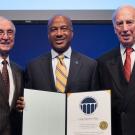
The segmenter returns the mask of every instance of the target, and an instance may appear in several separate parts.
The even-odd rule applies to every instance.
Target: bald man
[[[63,15],[54,15],[48,22],[48,38],[50,42],[51,48],[52,48],[50,53],[46,54],[43,55],[31,61],[28,65],[26,70],[27,82],[27,87],[29,88],[48,91],[57,92],[67,93],[68,92],[83,92],[87,91],[94,90],[97,88],[96,81],[97,62],[93,59],[72,50],[71,45],[72,40],[74,33],[73,29],[72,22],[69,18]],[[57,76],[56,72],[58,68],[60,72],[59,66],[57,69],[57,63],[62,60],[60,60],[59,56],[63,56],[63,62],[60,62],[64,69],[65,67],[66,69],[66,73],[67,74],[63,73],[65,75],[58,75],[63,77],[64,79],[61,81]],[[64,83],[63,80],[64,80],[66,81]]]

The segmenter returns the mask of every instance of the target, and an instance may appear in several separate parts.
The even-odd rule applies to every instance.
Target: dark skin
[[[64,52],[68,49],[71,44],[71,41],[73,36],[73,32],[72,23],[70,19],[68,17],[60,15],[57,15],[55,16],[49,20],[48,25],[48,38],[51,44],[51,46],[55,51],[59,53],[59,54]]]
[[[60,15],[56,15],[58,16],[55,16],[49,20],[48,25],[48,38],[51,44],[51,46],[54,50],[60,54],[64,52],[68,49],[71,44],[71,41],[73,36],[73,32],[72,23],[70,19],[68,17]],[[25,105],[24,99],[22,96],[21,99],[20,97],[18,101],[17,99],[17,106],[15,107],[19,108],[18,110],[22,111],[24,109]]]

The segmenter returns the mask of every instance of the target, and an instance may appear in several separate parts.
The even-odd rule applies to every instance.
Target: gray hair
[[[119,11],[125,8],[129,8],[134,10],[135,12],[135,7],[131,5],[123,5],[119,7],[114,11],[114,13],[112,15],[112,21],[113,25],[115,25],[116,17]]]
[[[3,20],[10,22],[12,27],[13,27],[14,32],[16,32],[16,30],[15,26],[13,22],[7,18],[2,16],[0,16],[0,21],[5,21]]]

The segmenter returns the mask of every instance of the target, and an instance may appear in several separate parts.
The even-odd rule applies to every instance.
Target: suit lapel
[[[135,97],[135,90],[134,92],[135,84],[135,64],[132,71],[131,78],[129,83],[127,82],[124,75],[124,71],[121,57],[120,52],[119,48],[118,50],[117,48],[116,52],[112,52],[114,53],[116,57],[114,57],[111,61],[107,62],[107,65],[110,73],[112,77],[114,82],[115,82],[117,87],[116,89],[120,91],[119,92],[123,95],[124,95],[123,104],[123,109],[127,106],[131,99]]]
[[[21,75],[20,77],[20,73],[17,72],[17,70],[12,62],[10,63],[11,65],[11,67],[13,78],[15,89],[12,103],[11,107],[11,109],[14,105],[15,107],[16,101],[20,92],[19,89],[20,91],[20,87],[18,86],[21,86],[21,82],[22,83],[20,79]]]
[[[55,87],[54,76],[53,75],[52,62],[51,53],[49,53],[46,58],[45,56],[42,60],[41,65],[41,69],[43,73],[46,77],[45,78],[47,77],[49,79],[45,80],[47,79],[44,80],[46,84],[47,82],[48,84],[46,85],[50,86],[52,91],[56,92],[57,91]],[[45,81],[49,80],[48,81],[48,82]]]
[[[108,68],[113,80],[116,84],[117,88],[118,89],[120,93],[124,93],[125,91],[121,88],[123,88],[122,84],[123,80],[125,84],[127,84],[123,71],[123,66],[121,57],[120,52],[120,50],[118,49],[114,51],[117,51],[112,53],[116,54],[114,58],[111,59],[113,60],[108,61],[107,64]]]
[[[70,64],[69,73],[67,81],[66,91],[64,92],[70,92],[72,91],[67,88],[70,87],[70,86],[74,79],[76,79],[77,74],[78,74],[81,67],[81,64],[80,57],[76,52],[72,52],[71,57]]]
[[[135,63],[132,70],[132,72],[130,82],[129,82],[131,86],[135,85],[134,80],[135,82]]]
[[[125,102],[124,107],[126,107],[131,99],[135,97],[135,64],[132,71],[132,72],[130,81],[127,89],[126,88]]]

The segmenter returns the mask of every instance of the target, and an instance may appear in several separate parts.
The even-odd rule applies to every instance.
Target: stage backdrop
[[[113,27],[111,22],[103,22],[99,23],[93,22],[83,22],[77,23],[79,22],[74,22],[74,37],[72,43],[72,47],[73,49],[82,53],[90,57],[95,58],[99,57],[101,55],[119,44],[116,36],[114,32]],[[23,67],[25,68],[26,64],[32,59],[44,53],[47,53],[50,49],[49,40],[48,42],[47,33],[47,24],[46,22],[34,23],[21,23],[15,22],[16,28],[16,36],[15,45],[13,50],[10,55],[11,58]]]

